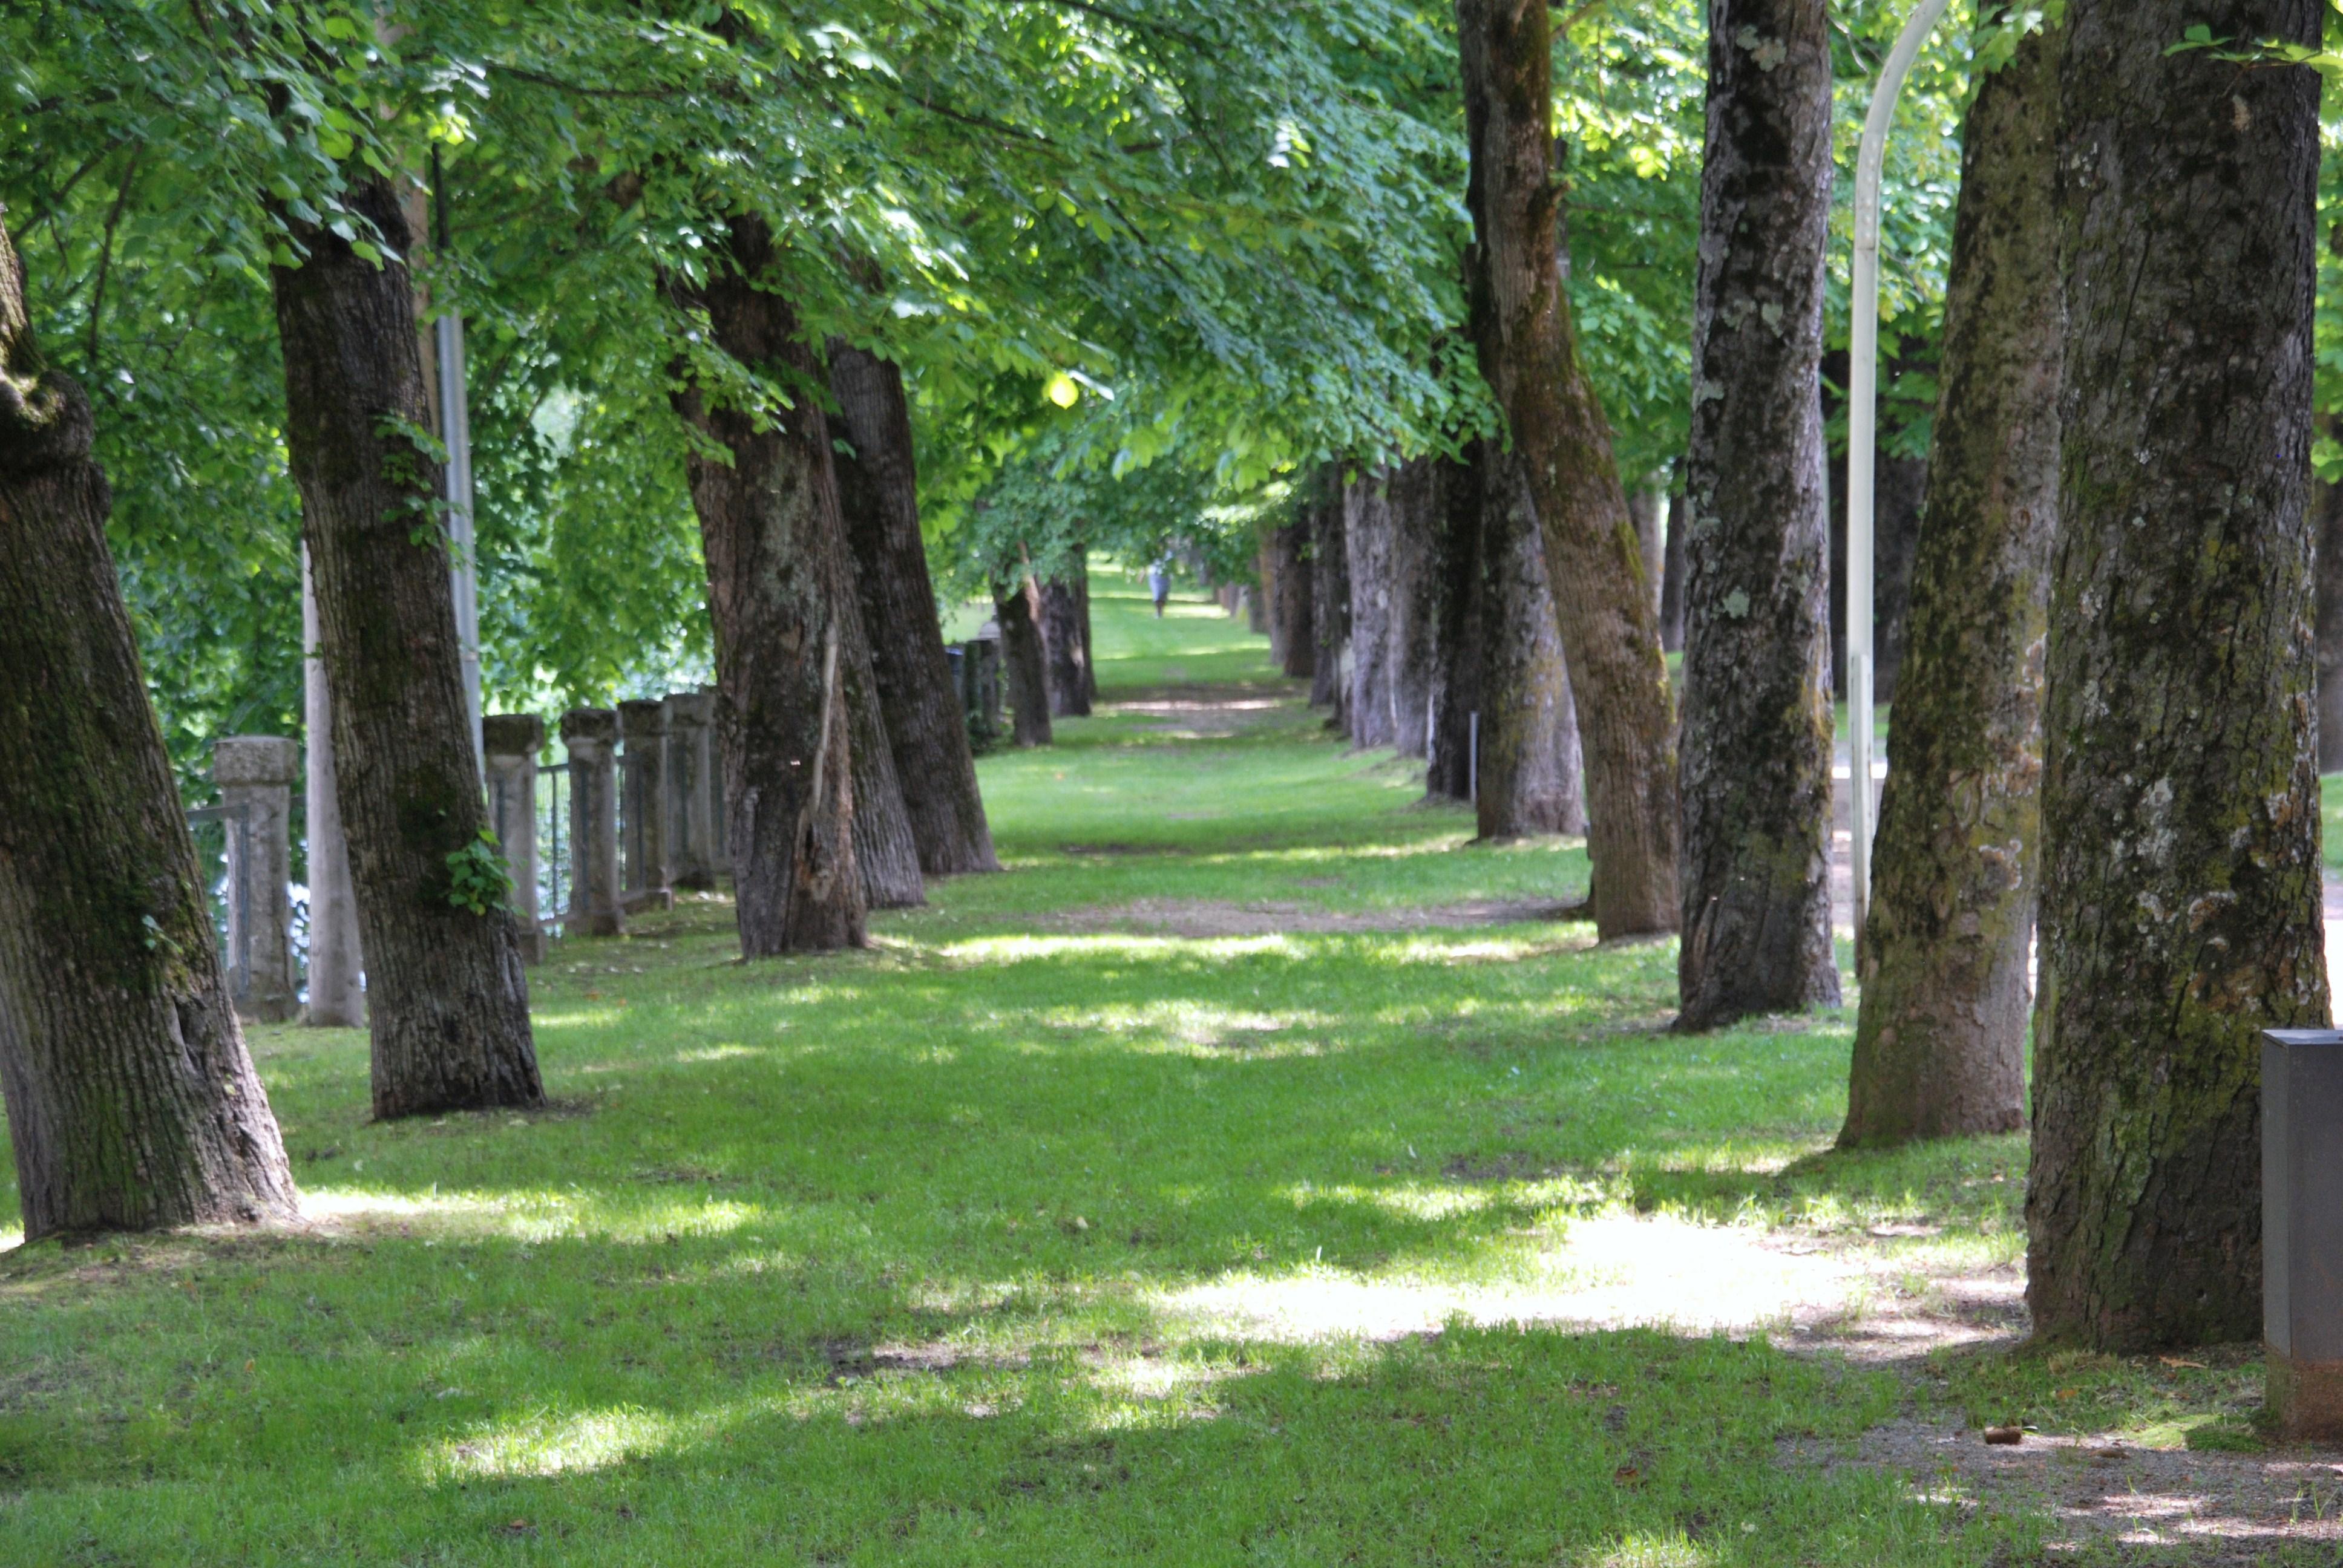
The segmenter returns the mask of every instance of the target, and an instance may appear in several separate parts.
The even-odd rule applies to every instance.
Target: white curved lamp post
[[[1847,488],[1846,642],[1851,740],[1853,917],[1858,941],[1867,920],[1872,840],[1875,807],[1872,785],[1875,743],[1874,677],[1874,553],[1876,417],[1879,225],[1884,155],[1897,100],[1918,52],[1947,7],[1948,0],[1918,0],[1887,58],[1870,104],[1859,150],[1855,179],[1852,276]]]

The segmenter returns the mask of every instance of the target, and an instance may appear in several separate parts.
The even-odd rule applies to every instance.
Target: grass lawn
[[[530,979],[551,1111],[369,1124],[363,1034],[263,1027],[252,1039],[312,1216],[298,1231],[20,1247],[0,1254],[0,1561],[15,1563],[1505,1563],[1604,1567],[2037,1562],[2050,1524],[2041,1512],[1967,1508],[1848,1456],[1861,1433],[1899,1412],[2121,1429],[2174,1448],[2250,1395],[2237,1357],[2190,1369],[1945,1351],[1916,1374],[1833,1346],[1829,1319],[1927,1300],[1945,1275],[2006,1275],[2021,1252],[2022,1139],[1980,1140],[1883,1156],[1827,1152],[1842,1111],[1849,1017],[1769,1020],[1704,1039],[1672,1038],[1673,945],[1594,946],[1590,927],[1541,917],[1586,886],[1577,841],[1473,849],[1463,811],[1423,806],[1407,766],[1343,751],[1268,667],[1261,641],[1191,597],[1157,623],[1135,581],[1099,578],[1101,716],[1059,724],[1060,745],[979,765],[1007,874],[938,886],[928,909],[877,918],[867,953],[739,965],[721,900],[691,900],[624,940],[566,940]]]

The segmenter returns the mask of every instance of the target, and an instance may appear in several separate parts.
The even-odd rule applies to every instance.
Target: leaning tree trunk
[[[2315,542],[2318,734],[2318,768],[2321,774],[2343,771],[2343,485],[2313,482],[2311,510]],[[2343,421],[2329,414],[2319,420],[2329,437],[2343,437]],[[2343,246],[2343,226],[2338,226],[2328,239],[2331,247]]]
[[[1317,648],[1314,629],[1312,562],[1309,558],[1310,532],[1307,512],[1271,533],[1269,547],[1277,582],[1272,610],[1278,624],[1282,673],[1292,678],[1311,678],[1315,675]]]
[[[1345,709],[1352,742],[1361,749],[1390,746],[1394,737],[1391,684],[1393,662],[1392,644],[1392,550],[1393,518],[1388,472],[1379,470],[1345,484],[1342,498],[1349,603],[1351,608],[1351,669]]]
[[[2029,953],[2037,887],[2043,641],[2046,633],[2048,558],[2056,519],[2059,392],[2064,327],[2055,211],[2057,68],[2056,40],[2036,32],[2004,68],[1983,78],[1967,115],[1930,467],[1932,496],[1914,568],[1909,628],[1861,953],[1862,995],[1842,1145],[2012,1131],[2023,1123]]]
[[[31,337],[21,264],[0,227],[0,668],[8,673],[0,699],[0,1085],[13,1142],[25,1238],[295,1216],[297,1200],[278,1130],[249,1057],[222,976],[208,903],[104,530],[111,493],[91,456],[93,413],[78,385],[47,368]]]
[[[1477,443],[1483,523],[1477,821],[1481,839],[1499,841],[1534,835],[1585,832],[1588,825],[1579,728],[1534,503],[1520,457],[1486,440]]]
[[[1347,692],[1343,668],[1344,648],[1350,635],[1350,577],[1345,555],[1344,481],[1339,465],[1323,464],[1312,479],[1308,514],[1312,549],[1313,668],[1311,706],[1330,708],[1329,728],[1343,729]]]
[[[1680,1030],[1709,1030],[1748,1014],[1837,1003],[1841,989],[1829,920],[1833,717],[1829,686],[1828,525],[1819,382],[1825,254],[1832,185],[1832,65],[1825,0],[1713,0],[1688,470],[1689,559],[1683,764],[1684,933],[1679,960]]]
[[[1564,187],[1553,166],[1550,13],[1544,0],[1458,0],[1457,9],[1471,167],[1468,198],[1476,234],[1470,267],[1473,334],[1482,370],[1506,417],[1529,477],[1585,746],[1594,916],[1602,938],[1674,930],[1678,920],[1674,705],[1657,638],[1657,618],[1612,454],[1609,426],[1577,355],[1572,315],[1560,286],[1557,209]]]
[[[1419,457],[1395,469],[1392,481],[1391,586],[1391,642],[1393,663],[1390,680],[1394,749],[1404,757],[1427,758],[1433,694],[1438,674],[1437,637],[1440,606],[1438,501],[1433,460]]]
[[[1055,717],[1085,717],[1091,711],[1088,654],[1082,635],[1081,596],[1087,577],[1086,552],[1077,554],[1065,574],[1041,586],[1041,624],[1047,664],[1051,716]]]
[[[1020,576],[1010,585],[994,588],[996,616],[1013,715],[1013,740],[1018,747],[1047,746],[1053,743],[1046,658],[1040,625],[1039,592],[1031,576]]]
[[[2037,1337],[2121,1352],[2260,1332],[2259,1030],[2327,1023],[2313,718],[2312,558],[2305,497],[2309,459],[2318,80],[2308,69],[2243,69],[2203,53],[2167,54],[2187,25],[2207,24],[2215,35],[2317,45],[2321,9],[2308,0],[2070,0],[2060,84],[2059,194],[2066,314],[2058,536],[2053,552],[2043,797],[2044,864],[2028,1223],[2028,1300]]]
[[[1426,779],[1427,798],[1471,801],[1476,766],[1473,756],[1483,667],[1483,509],[1480,442],[1475,442],[1463,463],[1446,457],[1433,459],[1434,547],[1433,567],[1439,587],[1435,635],[1436,668]]]
[[[693,446],[687,471],[707,563],[718,674],[717,714],[741,948],[746,958],[865,944],[867,900],[856,855],[846,618],[840,611],[850,600],[829,423],[809,390],[821,384],[821,367],[784,296],[757,286],[772,260],[770,236],[760,220],[736,216],[704,284],[670,283],[679,306],[706,317],[719,348],[794,391],[789,407],[774,414],[713,402],[706,387],[688,382],[674,397],[679,414],[728,462]]]
[[[926,901],[918,844],[903,796],[878,688],[873,656],[860,616],[857,595],[848,587],[840,598],[840,673],[847,705],[853,802],[851,834],[868,909],[917,908]],[[840,532],[833,547],[841,567],[841,582],[852,577],[851,560]]]
[[[921,871],[933,877],[999,869],[975,772],[965,713],[953,684],[919,524],[915,453],[900,370],[891,363],[834,337],[829,344],[830,383],[852,453],[836,453],[833,463],[863,626],[870,646],[880,706]]]
[[[404,263],[367,260],[329,230],[303,228],[306,259],[271,271],[287,394],[287,448],[300,496],[332,708],[337,792],[347,836],[367,982],[374,1112],[379,1118],[542,1102],[516,922],[501,900],[480,913],[465,902],[455,872],[485,850],[487,819],[462,683],[447,537],[437,510],[441,467],[421,439],[429,420],[409,275]],[[387,181],[373,176],[351,187],[348,205],[370,217],[399,256],[413,237]]]

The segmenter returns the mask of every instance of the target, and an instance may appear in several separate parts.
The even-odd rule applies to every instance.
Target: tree
[[[1485,439],[1476,443],[1472,458],[1481,511],[1479,726],[1477,824],[1480,839],[1495,841],[1544,834],[1586,832],[1588,822],[1580,740],[1572,691],[1533,499],[1519,457]]]
[[[367,960],[374,1111],[380,1118],[543,1102],[512,912],[481,878],[502,868],[490,843],[460,674],[437,444],[429,436],[412,286],[402,257],[414,239],[387,177],[370,172],[352,181],[344,200],[386,242],[387,251],[296,219],[287,225],[307,256],[271,269],[287,391],[286,444],[302,501],[325,667],[333,700],[337,790],[348,840],[362,949]]]
[[[1471,172],[1467,196],[1474,225],[1472,322],[1480,367],[1522,454],[1541,530],[1586,751],[1594,908],[1598,932],[1605,938],[1673,930],[1677,922],[1675,771],[1672,699],[1657,639],[1655,597],[1644,578],[1602,408],[1577,357],[1571,312],[1561,290],[1556,230],[1561,187],[1554,178],[1550,22],[1546,5],[1529,0],[1459,0],[1457,12]]]
[[[707,364],[675,395],[679,413],[707,439],[690,457],[689,481],[702,531],[716,638],[719,697],[717,707],[743,955],[753,957],[865,944],[867,904],[851,825],[855,807],[846,664],[851,655],[843,611],[851,602],[828,422],[814,397],[821,369],[787,299],[766,285],[773,260],[770,232],[759,217],[736,214],[726,226],[724,246],[702,278],[670,281],[678,303],[731,359],[796,392],[788,407],[776,410],[725,379],[726,367]]]
[[[1390,472],[1380,470],[1347,479],[1342,498],[1350,612],[1350,685],[1344,707],[1351,740],[1362,749],[1392,745],[1395,737],[1392,686],[1394,672],[1393,556],[1395,528]]]
[[[854,805],[850,826],[867,905],[874,909],[920,907],[924,901],[924,887],[917,842],[906,807],[883,715],[870,645],[863,623],[841,521],[832,529],[832,547],[845,596],[834,610],[840,633],[840,673],[846,704]]]
[[[1088,716],[1091,710],[1092,682],[1084,625],[1087,587],[1086,554],[1078,545],[1067,567],[1041,585],[1041,627],[1048,668],[1051,708],[1053,717]]]
[[[1717,0],[1712,8],[1700,272],[1694,323],[1694,409],[1687,468],[1687,579],[1684,772],[1684,935],[1679,961],[1680,1030],[1710,1030],[1748,1013],[1835,1004],[1841,992],[1828,917],[1833,735],[1829,684],[1825,457],[1819,393],[1825,253],[1831,193],[1831,55],[1824,0]]]
[[[840,453],[836,463],[842,512],[864,625],[870,636],[880,705],[922,870],[935,877],[999,869],[979,791],[962,707],[953,686],[919,524],[916,467],[910,414],[900,372],[895,364],[835,337],[829,344],[830,380],[851,453]]]
[[[1441,523],[1434,463],[1420,456],[1396,467],[1391,479],[1392,528],[1390,576],[1391,703],[1393,719],[1393,746],[1403,756],[1427,758],[1439,658],[1437,634],[1441,585],[1436,566]]]
[[[2048,561],[2057,512],[2060,377],[2065,340],[2055,218],[2057,40],[2037,30],[2021,38],[2007,64],[1982,79],[1964,128],[1964,165],[1942,353],[1942,395],[1929,461],[1931,500],[1917,542],[1909,625],[1859,964],[1862,994],[1843,1145],[2012,1131],[2023,1124],[2028,973],[2039,861],[2042,648],[2047,629]]]
[[[103,529],[111,495],[91,455],[93,411],[77,384],[49,368],[32,335],[21,261],[0,226],[0,666],[10,673],[0,704],[0,1068],[27,1241],[71,1232],[294,1217],[297,1200],[278,1130],[247,1053],[219,966],[209,908]]]
[[[1053,745],[1047,661],[1041,633],[1039,588],[1031,573],[1012,571],[993,586],[995,613],[1012,714],[1014,743],[1020,747]]]
[[[1311,706],[1330,708],[1329,726],[1344,729],[1344,712],[1349,695],[1342,677],[1345,648],[1351,634],[1351,578],[1346,557],[1345,483],[1340,464],[1322,463],[1310,477],[1305,491],[1304,516],[1308,522],[1312,607],[1311,619],[1314,636]]]
[[[2224,35],[2315,47],[2320,12],[2299,0],[2072,0],[2061,70],[2057,205],[2066,288],[2058,536],[2053,553],[2046,681],[2039,996],[2035,1015],[2034,1148],[2027,1198],[2028,1299],[2037,1338],[2119,1352],[2254,1335],[2260,1327],[2259,1030],[2327,1022],[2313,705],[2311,548],[2308,517],[2318,81],[2303,67],[2245,69],[2201,52],[2167,53],[2193,24]]]

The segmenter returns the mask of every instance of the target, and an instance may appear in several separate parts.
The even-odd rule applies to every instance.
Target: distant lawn
[[[1516,1326],[1617,1292],[1619,1320],[1714,1321],[1827,1246],[1913,1272],[2007,1266],[2018,1252],[2023,1141],[1996,1138],[1859,1158],[1827,1151],[1843,1111],[1848,1016],[1760,1021],[1704,1040],[1671,1037],[1674,945],[1594,946],[1590,927],[1549,918],[1587,883],[1577,841],[1473,849],[1462,809],[1422,805],[1415,769],[1332,741],[1242,628],[1191,603],[1158,624],[1139,590],[1100,579],[1101,687],[1138,705],[1061,725],[1061,745],[979,765],[1008,874],[943,884],[927,910],[877,918],[868,953],[739,965],[723,901],[694,900],[627,940],[564,941],[531,981],[551,1111],[369,1124],[362,1034],[267,1027],[252,1035],[316,1224],[297,1232],[25,1247],[0,1256],[0,1562],[64,1563],[1495,1563],[1595,1568],[2038,1562],[2042,1517],[1969,1513],[1862,1465],[1785,1463],[1780,1443],[1844,1444],[1916,1396],[1890,1372],[1769,1343],[1769,1307],[1731,1333]],[[2121,1363],[2050,1373],[1999,1360],[1955,1362],[1939,1401],[2184,1427],[2235,1390],[2153,1380]],[[1249,707],[1194,707],[1201,684]]]

